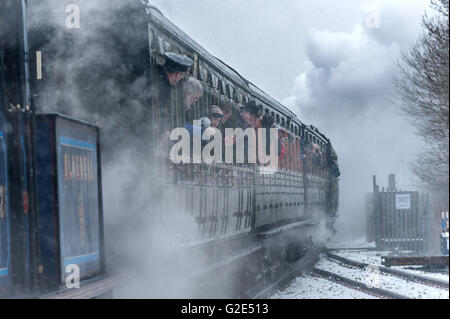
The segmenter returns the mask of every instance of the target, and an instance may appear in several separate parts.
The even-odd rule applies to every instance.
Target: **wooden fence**
[[[421,194],[418,192],[405,192],[399,191],[393,188],[389,188],[380,190],[374,176],[374,190],[371,206],[372,213],[371,220],[374,238],[378,248],[393,251],[410,251],[422,256],[427,250],[428,226],[431,222],[430,217],[430,196],[427,194]]]

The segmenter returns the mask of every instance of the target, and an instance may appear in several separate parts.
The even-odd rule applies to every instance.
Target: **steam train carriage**
[[[249,165],[199,165],[183,165],[183,167],[172,167],[175,178],[174,193],[178,187],[189,186],[192,193],[187,198],[195,197],[196,192],[203,193],[203,199],[192,209],[205,217],[201,220],[200,225],[213,231],[203,233],[203,239],[221,238],[224,233],[230,234],[253,230],[260,233],[269,232],[282,226],[322,219],[321,213],[332,219],[337,210],[337,202],[335,198],[337,190],[337,177],[330,172],[331,156],[334,151],[329,140],[315,128],[302,123],[295,114],[251,83],[230,67],[204,49],[164,17],[160,11],[148,3],[146,7],[149,24],[150,62],[151,71],[149,77],[150,85],[155,85],[158,67],[164,60],[164,52],[178,52],[191,57],[195,62],[191,75],[200,80],[203,86],[204,95],[194,107],[195,119],[207,114],[209,105],[217,105],[232,104],[235,115],[246,102],[254,101],[260,106],[264,114],[271,114],[282,131],[291,137],[286,154],[280,158],[278,172],[273,175],[264,174],[261,167]],[[173,93],[171,106],[173,110],[172,127],[183,127],[185,122],[181,86]],[[308,144],[318,146],[327,163],[314,163],[310,155],[301,150]],[[223,224],[228,220],[229,229],[222,227],[222,233],[212,225],[218,221],[214,218],[208,218],[210,214],[221,216]],[[196,170],[196,175],[210,175],[205,181],[192,185],[190,170]],[[219,208],[218,212],[213,206],[202,207],[201,203],[207,202],[209,197]],[[155,109],[160,107],[156,98],[151,103]],[[226,176],[236,177],[235,183],[230,183]]]
[[[183,264],[183,271],[206,291],[215,284],[210,279],[223,273],[223,265],[229,265],[235,281],[228,288],[247,297],[269,282],[277,280],[311,245],[321,226],[331,229],[336,217],[338,201],[338,175],[333,168],[336,158],[330,140],[312,126],[305,125],[289,110],[204,49],[167,19],[157,8],[144,1],[116,1],[6,0],[1,3],[2,113],[2,134],[6,134],[4,122],[13,126],[9,139],[1,135],[3,164],[11,164],[0,175],[6,200],[6,211],[0,215],[0,288],[12,283],[21,287],[54,287],[66,280],[65,266],[72,263],[80,266],[83,279],[106,280],[110,288],[114,281],[106,276],[103,236],[102,191],[105,195],[106,245],[117,236],[124,242],[130,242],[130,229],[138,233],[149,224],[144,220],[168,229],[169,237],[176,237],[177,258],[195,260],[196,255],[202,263]],[[252,100],[266,113],[273,116],[281,132],[289,138],[275,174],[264,174],[262,166],[246,164],[173,164],[165,153],[155,146],[161,144],[161,134],[158,130],[163,109],[170,107],[170,127],[184,127],[186,121],[182,84],[172,90],[169,105],[160,105],[158,71],[164,61],[165,52],[182,53],[192,58],[195,64],[189,74],[202,82],[204,95],[193,107],[194,118],[205,116],[210,105],[232,105],[234,113],[231,123],[237,125],[238,109]],[[125,150],[131,154],[126,164],[136,175],[123,172],[120,183],[127,185],[136,178],[152,197],[146,206],[140,206],[142,192],[137,185],[122,187],[119,195],[109,182],[101,187],[99,144],[94,126],[68,119],[66,115],[98,124],[102,127],[102,157],[105,179],[114,173],[115,163]],[[126,259],[127,250],[115,245],[106,255],[106,264],[116,265]],[[164,245],[159,238],[149,237],[146,249],[150,251]],[[17,269],[15,279],[4,265],[27,265],[31,260],[32,268]],[[112,216],[118,197],[127,212]],[[44,188],[59,199],[55,202],[42,195]],[[34,115],[45,112],[61,112],[64,116]],[[17,262],[9,260],[12,250],[16,256]],[[72,154],[72,149],[82,150],[82,154]],[[25,206],[28,213],[21,214]]]

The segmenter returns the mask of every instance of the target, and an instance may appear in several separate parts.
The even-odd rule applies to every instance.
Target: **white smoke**
[[[372,191],[372,175],[378,175],[378,179],[384,181],[390,173],[395,173],[403,188],[414,188],[413,177],[409,169],[409,164],[422,141],[414,135],[414,129],[397,113],[394,101],[392,81],[396,71],[396,61],[419,34],[420,16],[427,5],[426,1],[406,2],[375,1],[369,5],[363,3],[360,8],[361,20],[353,26],[350,32],[338,32],[327,29],[311,28],[306,34],[305,49],[308,58],[304,61],[303,71],[295,79],[291,96],[285,99],[285,103],[294,108],[304,122],[313,123],[330,138],[339,156],[342,176],[340,183],[341,192],[339,218],[337,223],[340,235],[355,238],[364,236],[366,219],[365,194]],[[376,23],[370,24],[369,14],[378,15]],[[408,4],[408,10],[405,16],[405,8]]]
[[[191,261],[189,257],[180,261],[177,254],[180,245],[193,240],[197,225],[194,218],[185,211],[186,197],[178,192],[175,199],[173,189],[155,186],[157,181],[155,171],[161,169],[145,149],[150,144],[147,134],[151,127],[150,123],[142,123],[148,105],[144,103],[154,91],[147,83],[143,73],[130,80],[123,75],[134,73],[122,58],[124,49],[129,56],[135,53],[133,44],[148,36],[145,21],[139,34],[133,34],[132,29],[119,29],[115,18],[118,13],[126,15],[129,5],[139,6],[141,1],[105,0],[80,0],[76,1],[46,0],[29,0],[29,28],[31,44],[48,36],[43,53],[44,85],[35,91],[35,100],[40,112],[57,112],[100,125],[102,129],[101,147],[103,155],[103,195],[107,268],[109,272],[137,270],[137,277],[118,294],[122,298],[166,298],[187,297],[191,295],[191,283],[180,280],[183,270],[202,263],[202,255]],[[74,20],[70,20],[66,7],[75,5],[79,7],[79,28],[68,28]],[[143,5],[141,17],[126,16],[125,18],[138,20],[146,16]],[[142,131],[129,131],[139,126]],[[142,46],[146,46],[148,55],[148,39]],[[115,34],[120,34],[120,39],[113,38]]]

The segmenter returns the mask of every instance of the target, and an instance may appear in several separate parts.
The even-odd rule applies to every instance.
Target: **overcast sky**
[[[394,110],[392,80],[396,70],[395,64],[402,52],[406,52],[421,33],[421,17],[429,5],[429,0],[322,0],[318,1],[296,0],[169,0],[152,0],[168,18],[213,54],[229,64],[249,80],[293,110],[303,122],[315,125],[331,139],[339,155],[342,172],[341,185],[341,224],[348,225],[343,230],[350,229],[348,221],[363,213],[363,201],[364,193],[371,191],[371,176],[377,173],[381,185],[386,185],[388,173],[397,173],[400,188],[413,188],[409,165],[422,142],[414,135],[414,129]]]

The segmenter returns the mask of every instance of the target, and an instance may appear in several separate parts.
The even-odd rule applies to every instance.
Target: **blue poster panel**
[[[65,120],[60,120],[58,126],[57,140],[58,150],[57,154],[58,170],[58,198],[60,213],[59,223],[60,229],[62,278],[71,273],[64,272],[68,266],[76,265],[80,267],[82,277],[86,277],[97,273],[101,270],[100,245],[99,188],[98,183],[97,132],[94,128],[80,126],[79,128]]]
[[[36,124],[37,161],[39,165],[37,172],[38,200],[40,239],[40,253],[43,266],[42,276],[50,280],[57,280],[63,285],[67,276],[71,275],[74,264],[79,267],[81,280],[102,273],[102,232],[101,191],[99,185],[99,164],[98,131],[97,127],[58,115],[39,115]]]

